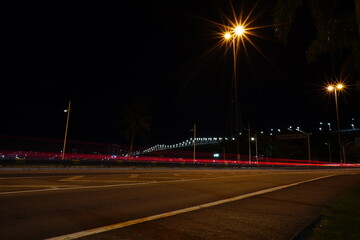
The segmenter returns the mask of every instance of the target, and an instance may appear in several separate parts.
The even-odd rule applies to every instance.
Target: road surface
[[[132,169],[62,170],[0,170],[0,239],[173,239],[277,239],[291,239],[294,235],[318,216],[322,208],[330,201],[349,189],[360,184],[360,169],[262,170],[226,170],[204,169],[193,170],[175,169]]]

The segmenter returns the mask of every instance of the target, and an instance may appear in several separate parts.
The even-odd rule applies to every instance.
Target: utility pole
[[[329,158],[330,164],[332,162],[331,151],[331,147],[330,142],[325,144],[328,145]]]
[[[62,156],[62,160],[64,160],[66,147],[66,143],[68,130],[69,121],[70,113],[71,101],[70,99],[69,104],[67,110],[64,111],[67,112],[67,117],[66,126],[64,140],[63,147]]]
[[[249,164],[251,164],[251,134],[250,123],[248,123],[248,130],[247,128],[248,132],[248,148],[249,150],[248,149],[249,157]]]
[[[334,93],[335,99],[336,111],[337,127],[338,138],[339,150],[340,159],[340,163],[344,163],[342,149],[343,151],[342,146],[340,132],[339,114],[338,105],[338,96],[336,88],[335,87]]]
[[[256,163],[258,164],[258,143],[257,134],[255,134],[255,143],[256,157],[255,155],[256,159]]]
[[[193,159],[195,162],[196,156],[196,124],[194,124],[193,130],[194,134],[193,149]]]
[[[308,150],[308,157],[310,164],[311,162],[311,148],[310,139],[310,135],[311,134],[307,133],[307,142],[308,148],[307,146]]]

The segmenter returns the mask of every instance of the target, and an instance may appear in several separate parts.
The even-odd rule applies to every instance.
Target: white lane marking
[[[137,180],[102,180],[96,179],[92,180],[86,179],[88,180],[84,179],[85,180],[81,179],[82,180],[74,180],[70,182],[85,183],[93,182],[98,183],[128,183],[139,182],[143,182],[145,181]]]
[[[85,176],[73,176],[71,177],[70,177],[58,180],[59,181],[73,181],[83,177]]]
[[[0,188],[18,188],[16,187],[25,188],[23,187],[28,188],[44,188],[61,187],[78,187],[82,185],[0,185]]]
[[[39,192],[52,191],[73,190],[82,189],[103,188],[119,187],[126,186],[140,185],[155,184],[167,183],[186,182],[192,181],[211,180],[221,179],[239,177],[241,176],[228,176],[226,177],[208,178],[188,179],[173,180],[165,181],[156,181],[140,182],[136,182],[120,184],[105,185],[93,186],[87,186],[73,187],[57,189],[46,189],[26,190],[20,191],[4,192],[0,192],[0,195],[7,195],[19,193],[28,193]],[[84,180],[80,180],[78,181],[82,181]]]
[[[270,188],[254,192],[241,195],[234,197],[212,202],[195,206],[173,211],[142,218],[105,226],[91,229],[61,236],[50,238],[45,240],[68,240],[75,239],[83,237],[117,229],[141,223],[159,219],[190,212],[210,207],[243,199],[253,197],[259,195],[276,191],[298,185],[305,183],[314,181],[334,176],[336,175],[328,175],[324,176],[307,180],[285,185]]]
[[[132,174],[128,177],[131,178],[138,178],[139,174]]]
[[[23,177],[10,177],[0,178],[2,180],[6,180],[17,179],[15,180],[20,179],[31,179],[46,178],[51,178],[62,177],[64,176],[55,175],[53,176],[39,176]]]

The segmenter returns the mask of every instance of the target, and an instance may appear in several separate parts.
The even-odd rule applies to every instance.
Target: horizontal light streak
[[[360,163],[349,163],[343,164],[331,162],[319,161],[299,160],[293,159],[254,157],[249,162],[248,155],[242,155],[241,158],[246,160],[240,161],[236,161],[236,154],[226,154],[225,159],[211,158],[213,153],[199,153],[200,158],[194,160],[191,156],[191,152],[177,152],[167,151],[168,156],[172,154],[177,155],[177,157],[142,156],[124,156],[116,155],[94,154],[82,154],[68,153],[65,160],[70,161],[80,161],[84,162],[88,161],[89,163],[93,161],[116,162],[138,162],[161,163],[175,163],[198,164],[205,164],[241,166],[242,165],[265,166],[316,166],[339,167],[360,167]],[[1,150],[2,155],[0,161],[11,160],[15,160],[31,162],[31,160],[61,161],[61,153],[45,152],[30,152],[20,151],[22,152],[6,151]],[[186,157],[178,157],[181,155]]]

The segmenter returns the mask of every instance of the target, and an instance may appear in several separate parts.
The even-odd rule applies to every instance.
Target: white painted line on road
[[[0,178],[0,180],[8,180],[17,179],[15,180],[22,179],[36,179],[45,178],[49,178],[64,177],[62,176],[55,175],[53,176],[38,176],[22,177],[10,177]]]
[[[71,177],[70,177],[58,180],[59,181],[73,181],[83,177],[85,176],[73,176]]]
[[[24,185],[0,185],[0,188],[18,188],[16,187],[25,188],[50,188],[67,187],[79,187],[82,185],[33,185],[27,184],[29,185],[22,184]]]
[[[68,240],[75,239],[109,231],[137,224],[159,219],[199,210],[205,208],[216,206],[218,205],[235,201],[260,195],[276,191],[298,185],[330,177],[334,176],[336,175],[329,175],[307,180],[285,185],[270,188],[238,196],[221,200],[199,205],[191,207],[160,214],[142,218],[128,221],[124,222],[96,228],[56,237],[50,238],[45,240]]]
[[[239,177],[241,176],[228,176],[226,177],[207,178],[189,179],[181,179],[165,181],[153,181],[155,180],[144,182],[137,182],[118,184],[107,185],[87,186],[72,187],[55,189],[56,188],[46,189],[26,190],[18,191],[4,192],[0,192],[0,195],[7,195],[21,193],[29,193],[40,192],[53,191],[72,190],[83,189],[104,188],[118,187],[129,186],[143,185],[156,184],[167,183],[186,182],[193,181],[208,180],[212,180],[230,178]],[[77,180],[80,181],[86,181],[84,180]]]

